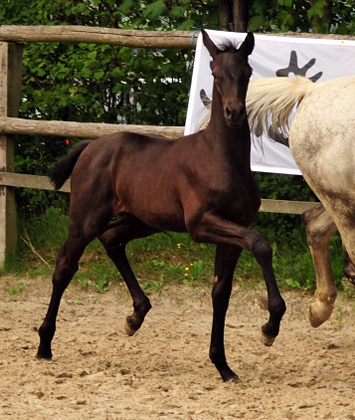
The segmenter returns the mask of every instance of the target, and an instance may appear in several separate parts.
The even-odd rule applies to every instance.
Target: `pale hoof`
[[[126,321],[124,328],[125,333],[129,336],[133,336],[136,332],[137,330],[132,328],[132,326],[131,328],[127,322]]]
[[[242,382],[240,378],[236,375],[236,376],[232,378],[229,380],[228,381],[229,383],[233,383],[238,384]]]
[[[323,323],[328,320],[332,313],[333,309],[333,305],[327,305],[320,301],[315,301],[310,305],[309,312],[309,318],[311,326],[315,328],[319,327]]]
[[[263,332],[262,333],[262,340],[265,345],[269,347],[272,346],[274,342],[276,337],[271,336],[267,335]]]

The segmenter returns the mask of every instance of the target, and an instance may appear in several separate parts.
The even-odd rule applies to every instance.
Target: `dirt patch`
[[[265,294],[263,289],[252,291],[234,290],[226,324],[226,350],[229,363],[242,379],[242,384],[224,383],[208,357],[212,313],[210,290],[187,287],[173,287],[150,296],[153,307],[140,331],[133,337],[125,336],[122,328],[126,315],[131,312],[131,301],[122,285],[114,286],[108,293],[101,295],[83,291],[74,285],[70,286],[63,299],[58,318],[57,332],[53,342],[54,361],[39,361],[35,358],[38,342],[37,329],[43,320],[51,292],[50,280],[22,280],[6,277],[1,281],[0,316],[0,419],[52,419],[60,420],[83,419],[107,420],[116,419],[132,420],[161,419],[197,420],[260,419],[355,419],[355,321],[354,303],[340,298],[330,321],[318,329],[311,329],[307,319],[307,310],[312,296],[289,292],[283,294],[289,308],[282,322],[280,334],[272,348],[266,348],[260,340],[260,328],[267,318],[263,298]],[[24,284],[21,296],[9,296],[8,287],[17,287],[21,280]]]

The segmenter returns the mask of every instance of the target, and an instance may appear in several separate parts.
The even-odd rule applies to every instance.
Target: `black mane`
[[[238,49],[235,44],[232,40],[224,40],[223,44],[220,46],[219,47],[220,51],[223,52],[230,52],[234,53],[238,51]]]

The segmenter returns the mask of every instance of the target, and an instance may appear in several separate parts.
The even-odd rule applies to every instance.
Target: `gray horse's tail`
[[[58,161],[50,171],[49,176],[51,182],[56,190],[60,189],[71,174],[74,167],[80,155],[83,151],[93,140],[84,140],[75,145],[71,151],[64,157]]]
[[[268,130],[272,135],[277,134],[279,127],[284,132],[288,132],[288,120],[294,106],[298,104],[308,92],[318,88],[319,84],[316,84],[306,77],[296,76],[295,78],[283,77],[274,77],[254,80],[249,83],[246,104],[249,124],[254,130],[256,136],[260,136],[263,132],[267,134]]]

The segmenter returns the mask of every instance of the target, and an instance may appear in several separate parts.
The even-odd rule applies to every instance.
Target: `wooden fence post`
[[[0,117],[17,117],[20,103],[22,78],[22,46],[16,44],[4,43],[0,43]],[[6,257],[15,249],[18,237],[16,219],[15,188],[0,186],[0,268],[4,265]],[[14,141],[12,136],[0,135],[0,179],[1,177],[1,172],[14,172]]]

